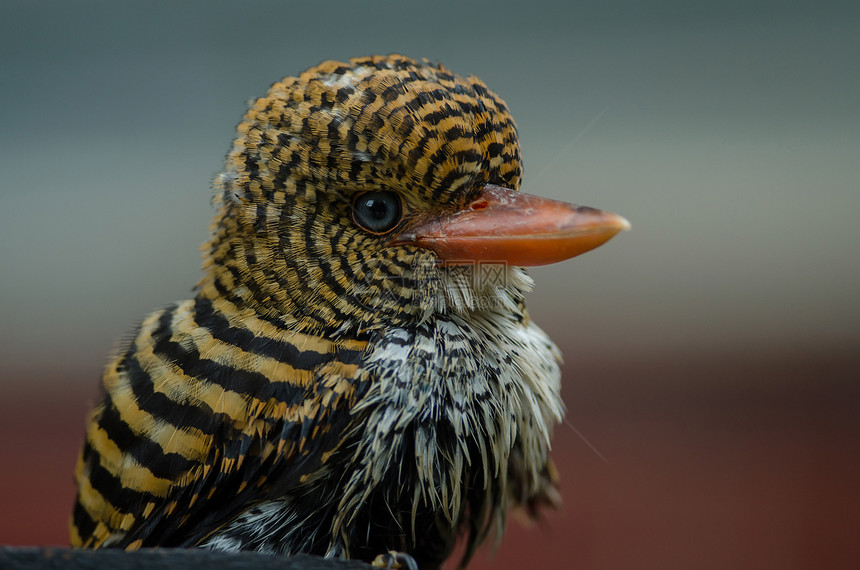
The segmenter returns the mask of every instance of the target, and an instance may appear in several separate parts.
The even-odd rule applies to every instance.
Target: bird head
[[[330,61],[277,83],[251,106],[240,125],[223,173],[215,179],[217,212],[211,228],[213,237],[204,247],[206,275],[199,288],[246,310],[293,322],[303,328],[366,329],[424,319],[433,312],[474,310],[481,294],[516,304],[531,281],[520,267],[559,261],[596,247],[627,226],[627,221],[616,215],[518,193],[522,172],[516,127],[504,102],[475,77],[462,78],[442,67],[394,55],[351,59],[349,63]],[[482,274],[497,276],[477,284]]]

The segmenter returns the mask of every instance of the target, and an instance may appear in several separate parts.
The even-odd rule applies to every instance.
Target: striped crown
[[[522,175],[516,128],[504,102],[475,77],[462,78],[441,67],[395,55],[352,59],[348,64],[330,61],[276,84],[250,108],[241,124],[224,172],[216,178],[218,212],[212,223],[212,238],[204,247],[206,275],[199,285],[201,293],[212,298],[222,298],[260,314],[290,320],[292,325],[308,331],[362,329],[409,322],[427,313],[444,294],[434,253],[411,246],[389,247],[393,235],[373,235],[356,226],[351,217],[351,200],[360,192],[384,190],[397,192],[402,201],[404,225],[422,217],[462,207],[487,182],[517,189]]]

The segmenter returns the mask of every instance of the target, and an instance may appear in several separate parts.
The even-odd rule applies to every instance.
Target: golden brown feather
[[[502,532],[508,507],[521,504],[534,517],[538,505],[557,502],[555,471],[547,456],[551,429],[562,417],[557,349],[527,315],[521,296],[532,282],[520,267],[503,267],[501,273],[473,264],[470,271],[447,266],[434,251],[395,239],[431,220],[473,208],[486,188],[518,189],[521,173],[516,129],[504,102],[475,77],[463,78],[437,66],[394,55],[328,62],[273,85],[246,113],[216,186],[217,211],[204,250],[204,274],[194,297],[152,313],[141,323],[131,343],[110,360],[103,377],[103,396],[91,416],[76,471],[78,494],[71,525],[71,544],[82,547],[198,546],[371,559],[390,550],[408,553],[424,568],[437,568],[450,553],[457,536],[468,534],[467,558],[493,527]]]

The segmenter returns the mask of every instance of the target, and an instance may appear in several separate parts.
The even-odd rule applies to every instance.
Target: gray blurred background
[[[565,393],[571,424],[561,430],[557,451],[570,463],[567,510],[527,537],[546,536],[547,564],[625,567],[624,551],[640,567],[728,566],[806,567],[823,552],[849,557],[841,534],[860,522],[857,516],[819,536],[811,529],[856,511],[842,490],[825,501],[814,494],[844,477],[845,490],[856,486],[860,363],[860,237],[860,10],[851,2],[744,1],[373,2],[74,2],[4,0],[0,10],[0,407],[4,467],[18,465],[0,497],[0,543],[61,543],[72,490],[69,474],[106,353],[150,310],[187,296],[200,275],[199,245],[207,238],[211,185],[249,100],[261,96],[272,82],[326,60],[393,52],[442,62],[458,74],[476,74],[508,102],[519,128],[525,163],[524,191],[618,212],[631,220],[634,229],[579,259],[531,271],[538,285],[528,302],[534,316],[566,352]],[[729,469],[740,485],[759,476],[760,486],[718,490],[706,483],[678,499],[677,489],[704,476],[726,485],[713,466]],[[757,501],[798,468],[802,479],[763,507]],[[746,535],[785,519],[790,528],[768,543]],[[657,549],[646,536],[657,526],[678,537]],[[760,403],[780,419],[756,432],[745,421],[763,427]],[[653,511],[675,499],[680,510],[668,518]],[[745,455],[732,455],[756,437],[765,438]],[[634,481],[642,493],[616,499]],[[813,469],[832,450],[828,472]],[[703,439],[677,440],[692,429]],[[687,535],[699,523],[699,543]],[[793,447],[805,441],[806,456]],[[651,486],[647,472],[663,482]]]

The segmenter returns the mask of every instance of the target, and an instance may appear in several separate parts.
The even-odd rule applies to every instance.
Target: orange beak
[[[435,217],[407,230],[395,238],[391,245],[411,244],[434,251],[446,265],[460,265],[478,262],[493,262],[519,266],[537,266],[553,263],[574,257],[600,246],[621,231],[630,229],[630,223],[620,215],[521,193],[500,186],[486,185],[472,202],[460,211]]]

